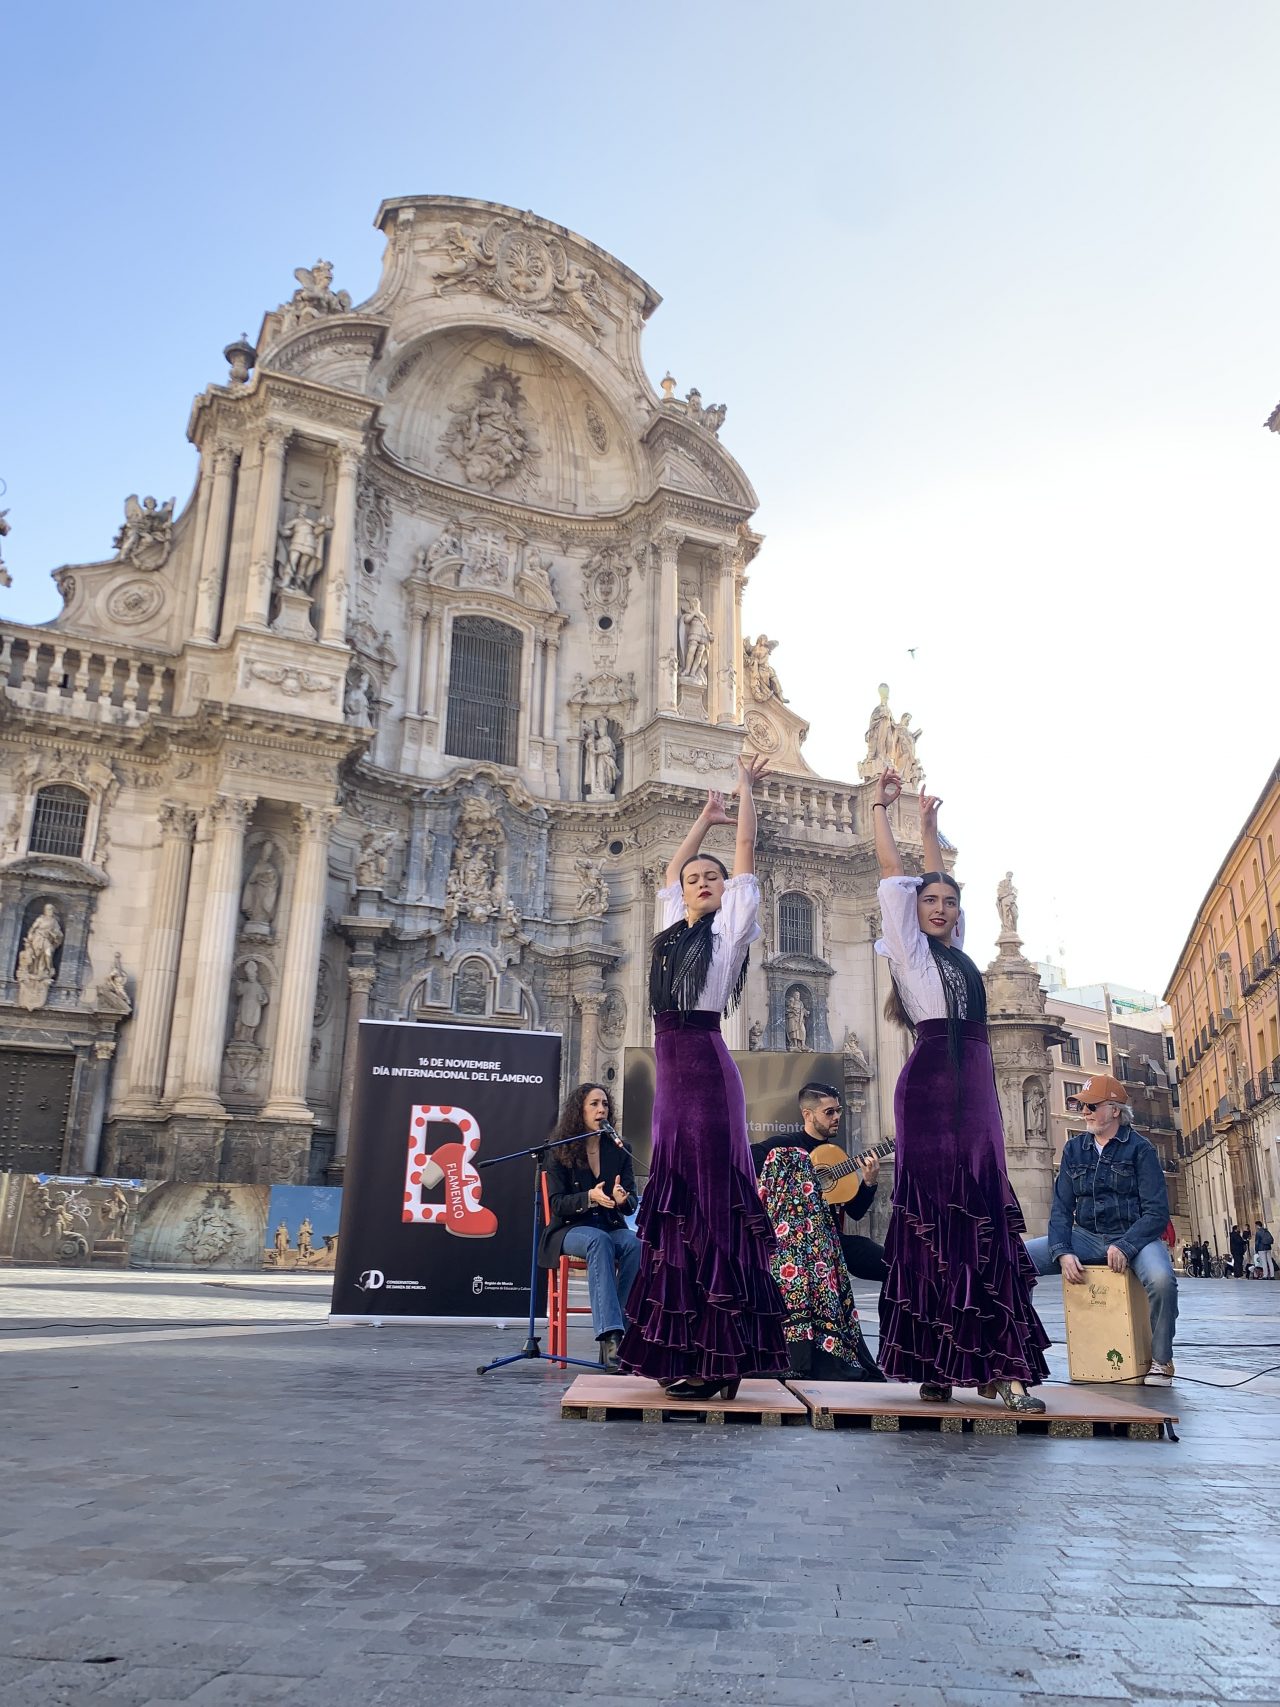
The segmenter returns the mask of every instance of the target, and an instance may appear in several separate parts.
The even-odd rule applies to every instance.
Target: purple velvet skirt
[[[738,1070],[720,1035],[718,1013],[700,1010],[656,1015],[656,1077],[650,1173],[636,1224],[642,1244],[641,1266],[626,1306],[630,1322],[618,1352],[623,1369],[660,1381],[688,1378],[724,1381],[751,1375],[782,1375],[789,1366],[782,1299],[769,1269],[776,1242],[759,1194],[748,1143],[744,1089]]]
[[[892,1214],[886,1242],[887,1277],[880,1296],[879,1365],[890,1380],[971,1385],[1007,1379],[1038,1383],[1049,1373],[1042,1351],[1050,1342],[1030,1302],[1036,1274],[1021,1237],[1026,1225],[1006,1173],[1003,1130],[986,1027],[963,1021],[958,1078],[949,1054],[946,1021],[930,1020],[919,1025],[916,1042],[894,1092],[897,1140]]]

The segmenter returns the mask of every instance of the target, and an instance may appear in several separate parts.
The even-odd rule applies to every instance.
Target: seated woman
[[[771,1146],[752,1146],[759,1170],[759,1190],[778,1243],[770,1268],[781,1292],[786,1312],[784,1327],[792,1375],[819,1380],[884,1380],[863,1338],[852,1287],[831,1210],[824,1200],[810,1156],[802,1147],[782,1141]]]
[[[551,1141],[578,1138],[547,1151],[546,1170],[551,1219],[539,1242],[539,1265],[555,1268],[562,1254],[585,1260],[592,1317],[603,1365],[617,1373],[617,1349],[627,1324],[626,1303],[639,1267],[641,1246],[624,1219],[638,1207],[632,1158],[612,1129],[613,1105],[606,1088],[590,1082],[577,1087],[566,1100]]]

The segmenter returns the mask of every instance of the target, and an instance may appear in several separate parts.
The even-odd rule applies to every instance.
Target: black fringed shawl
[[[691,926],[682,918],[653,938],[649,985],[650,1012],[687,1011],[697,1008],[710,971],[713,951],[713,925],[716,914],[706,914]],[[744,959],[736,984],[725,1006],[724,1013],[732,1012],[740,1001],[745,987],[749,958],[748,954]]]

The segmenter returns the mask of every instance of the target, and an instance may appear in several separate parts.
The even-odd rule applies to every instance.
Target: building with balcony
[[[1250,1223],[1260,1216],[1271,1225],[1280,1210],[1280,878],[1275,856],[1280,840],[1280,765],[1276,766],[1232,843],[1199,907],[1165,995],[1173,1013],[1177,1075],[1182,1107],[1184,1167],[1193,1230],[1216,1250],[1225,1250],[1230,1225]]]

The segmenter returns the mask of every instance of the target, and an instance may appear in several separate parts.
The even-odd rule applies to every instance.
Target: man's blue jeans
[[[593,1225],[569,1228],[562,1246],[564,1254],[586,1260],[590,1304],[596,1338],[612,1333],[622,1333],[626,1328],[625,1305],[639,1268],[641,1248],[637,1235],[625,1227],[610,1232]]]
[[[1150,1306],[1153,1361],[1165,1364],[1172,1363],[1174,1329],[1178,1313],[1177,1284],[1168,1247],[1162,1239],[1155,1239],[1141,1248],[1131,1266],[1147,1293]],[[1072,1252],[1086,1265],[1105,1265],[1107,1248],[1112,1241],[1079,1227],[1072,1227]],[[1040,1275],[1058,1272],[1058,1263],[1049,1259],[1047,1237],[1025,1240],[1027,1249]]]

